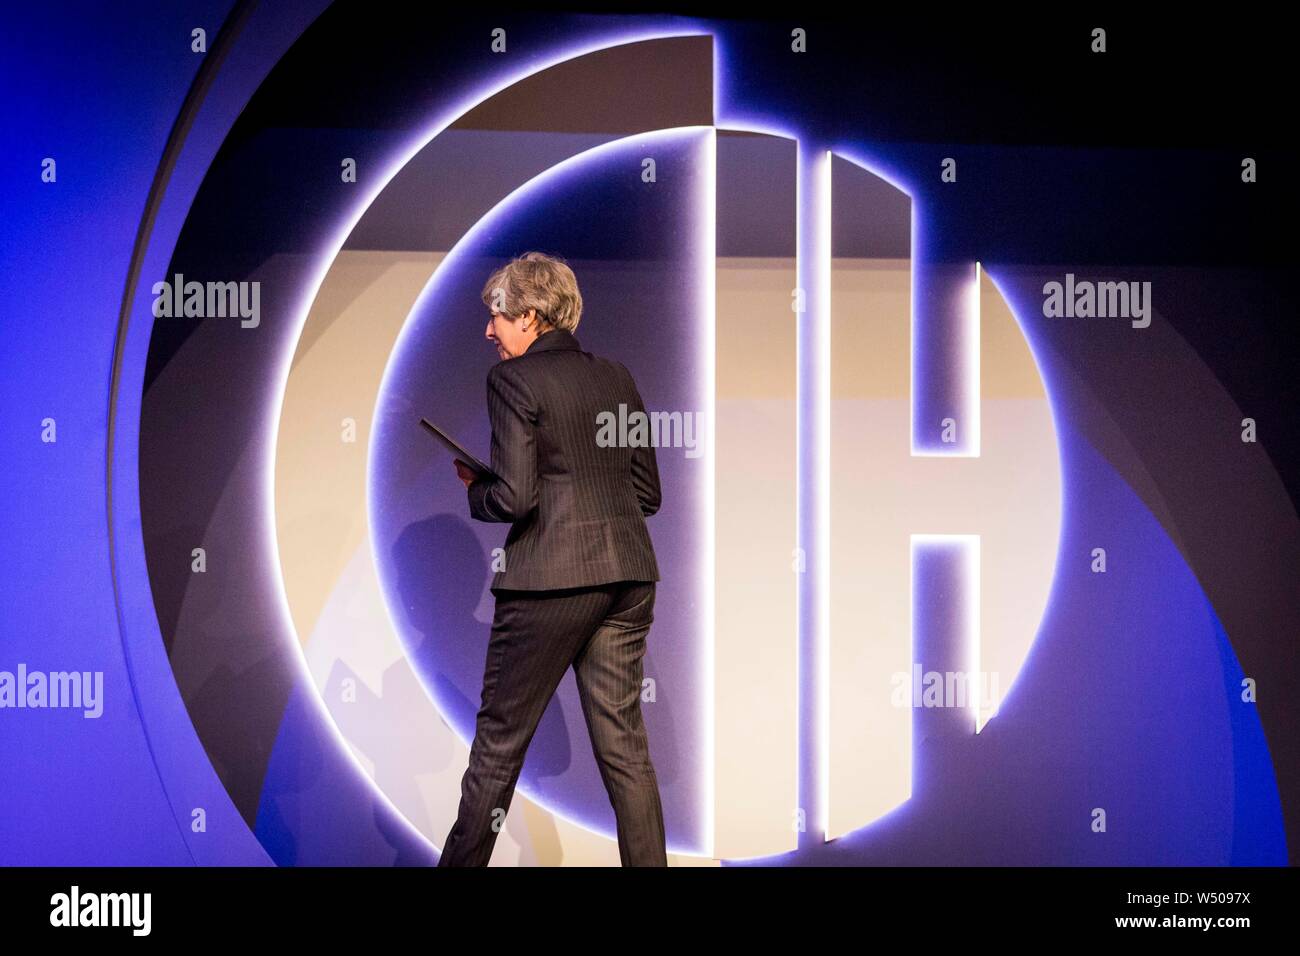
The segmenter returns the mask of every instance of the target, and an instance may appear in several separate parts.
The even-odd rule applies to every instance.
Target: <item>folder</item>
[[[444,431],[422,416],[419,423],[455,457],[460,459],[473,469],[482,475],[494,479],[498,477],[489,466],[472,454],[461,444]]]

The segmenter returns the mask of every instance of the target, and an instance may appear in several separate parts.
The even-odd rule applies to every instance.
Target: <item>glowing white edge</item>
[[[716,126],[706,140],[707,159],[705,175],[701,176],[700,208],[707,221],[700,250],[699,274],[705,277],[704,304],[706,317],[705,332],[704,395],[707,402],[708,442],[705,453],[707,515],[705,520],[706,552],[705,580],[703,589],[708,647],[705,651],[706,679],[702,696],[704,700],[706,737],[705,841],[708,855],[714,858],[716,814],[716,584],[716,318],[717,226],[716,193],[717,168]]]
[[[820,671],[818,682],[822,691],[818,706],[818,746],[820,810],[824,838],[829,835],[830,819],[830,715],[830,465],[831,285],[832,265],[831,198],[832,152],[826,149],[821,158],[821,167],[814,172],[816,215],[816,256],[813,267],[818,293],[815,300],[815,349],[813,358],[817,391],[814,397],[817,444],[815,449],[817,492],[815,507],[818,573],[814,580],[817,625],[815,635]]]
[[[981,457],[982,408],[981,395],[981,264],[977,259],[971,293],[971,302],[968,308],[967,331],[963,342],[966,360],[965,376],[966,396],[966,413],[971,423],[970,427],[971,435],[969,457]]]

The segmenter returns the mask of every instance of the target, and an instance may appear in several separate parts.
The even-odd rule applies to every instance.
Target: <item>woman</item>
[[[574,272],[560,259],[530,251],[489,277],[481,295],[491,314],[485,332],[501,358],[487,378],[493,476],[482,476],[458,459],[455,468],[467,488],[471,515],[478,520],[511,523],[504,550],[504,567],[496,569],[491,588],[496,601],[474,741],[462,783],[458,817],[447,838],[439,865],[486,865],[507,812],[528,746],[542,715],[569,665],[573,667],[595,756],[616,817],[620,858],[623,866],[667,866],[661,803],[640,709],[643,656],[660,575],[645,519],[660,508],[659,476],[653,447],[606,446],[596,440],[600,413],[646,411],[627,367],[582,350],[574,334],[583,307]]]

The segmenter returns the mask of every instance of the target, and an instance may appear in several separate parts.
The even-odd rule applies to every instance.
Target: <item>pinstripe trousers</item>
[[[531,591],[496,589],[496,609],[487,651],[481,703],[467,769],[462,779],[458,816],[444,844],[438,866],[486,866],[508,809],[529,745],[544,712],[567,669],[573,666],[586,722],[600,773],[615,813],[620,860],[623,866],[666,866],[665,832],[656,775],[650,758],[640,704],[645,639],[653,619],[654,581],[624,581],[583,588]]]

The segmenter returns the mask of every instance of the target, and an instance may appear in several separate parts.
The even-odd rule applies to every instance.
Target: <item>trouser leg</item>
[[[486,866],[510,805],[527,750],[543,714],[565,672],[591,632],[604,617],[610,602],[609,590],[596,589],[564,592],[501,592],[498,596],[486,661],[481,704],[468,764],[461,783],[461,797],[457,818],[444,844],[438,866]]]
[[[655,582],[628,582],[617,592],[609,610],[573,663],[579,692],[596,759],[616,817],[620,858],[623,866],[667,866],[665,830],[657,780],[650,756],[640,705],[646,636],[653,620]]]

